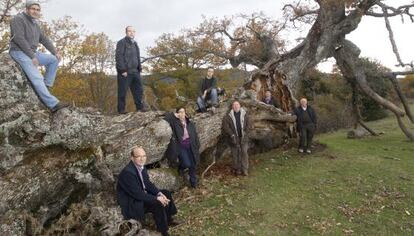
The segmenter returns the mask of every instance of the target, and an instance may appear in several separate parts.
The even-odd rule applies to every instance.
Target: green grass
[[[321,135],[315,138],[327,147],[311,155],[300,155],[294,150],[276,150],[251,157],[251,173],[249,177],[233,177],[228,174],[228,162],[218,163],[210,176],[206,178],[200,189],[193,191],[185,189],[177,194],[177,201],[180,212],[178,216],[186,222],[170,231],[175,235],[347,235],[414,235],[414,143],[408,141],[399,129],[394,118],[390,117],[380,121],[368,123],[369,126],[378,132],[383,131],[384,135],[356,140],[346,138],[346,130]],[[414,126],[410,125],[413,131]]]

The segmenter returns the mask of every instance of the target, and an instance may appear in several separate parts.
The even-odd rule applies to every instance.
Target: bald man
[[[174,226],[180,224],[171,217],[176,214],[177,210],[170,192],[166,190],[159,190],[150,180],[147,171],[144,166],[146,162],[146,155],[145,150],[141,147],[134,147],[131,151],[130,162],[121,172],[118,178],[117,187],[117,193],[118,203],[122,209],[122,213],[125,219],[135,219],[142,222],[144,219],[144,214],[148,212],[152,212],[158,231],[164,236],[168,235],[168,226]]]
[[[313,136],[315,132],[317,123],[317,117],[315,112],[312,107],[308,105],[308,102],[306,98],[300,98],[300,105],[294,111],[294,113],[297,117],[297,129],[300,138],[298,151],[301,153],[305,152],[309,154],[311,153],[311,147]]]

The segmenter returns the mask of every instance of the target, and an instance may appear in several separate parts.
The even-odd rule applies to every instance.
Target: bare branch
[[[195,52],[192,50],[190,51],[186,51],[176,52],[166,53],[149,57],[141,57],[141,63],[144,63],[151,60],[162,58],[170,56],[181,55],[190,55]]]
[[[366,15],[376,17],[382,17],[389,16],[387,17],[402,16],[402,17],[405,15],[409,17],[412,22],[414,22],[414,14],[409,11],[413,9],[411,8],[414,8],[414,3],[412,4],[403,5],[396,8],[391,6],[387,5],[380,1],[377,1],[375,4],[381,8],[382,12],[376,12],[372,9],[366,12]]]
[[[405,66],[409,66],[413,67],[413,65],[404,63],[403,62],[400,55],[397,45],[394,38],[394,34],[390,23],[388,14],[388,10],[385,6],[383,7],[382,7],[386,28],[389,34],[389,38],[392,46],[392,49],[400,66],[404,67]],[[414,7],[414,4],[413,5]]]
[[[319,13],[319,9],[310,9],[303,7],[299,6],[300,2],[295,6],[291,4],[287,4],[281,9],[285,12],[286,12],[290,9],[293,13],[290,17],[288,17],[291,22],[295,22],[295,21],[303,18],[308,16],[313,17],[314,17]],[[308,19],[304,21],[306,22],[310,21]]]

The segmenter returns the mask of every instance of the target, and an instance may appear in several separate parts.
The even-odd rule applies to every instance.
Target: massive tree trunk
[[[148,156],[147,165],[162,161],[171,136],[171,130],[167,122],[163,120],[164,112],[158,111],[129,113],[125,115],[104,115],[92,108],[67,108],[52,114],[40,103],[27,80],[13,60],[6,54],[0,54],[0,177],[0,227],[2,235],[23,234],[27,224],[27,216],[41,228],[53,224],[63,213],[68,212],[75,203],[83,204],[89,209],[101,208],[106,209],[101,212],[102,219],[95,215],[97,221],[102,220],[110,214],[117,219],[113,222],[121,225],[122,221],[119,210],[113,200],[115,196],[114,189],[117,175],[128,162],[131,148],[136,145],[144,146]],[[238,95],[243,106],[250,112],[255,127],[252,133],[251,152],[266,151],[284,144],[289,137],[289,126],[295,121],[295,117],[275,108],[256,103],[254,93],[242,90]],[[229,112],[229,103],[223,102],[215,112],[199,114],[194,117],[201,144],[200,151],[205,158],[219,143],[222,147],[221,132],[221,125],[223,118]],[[159,187],[174,190],[180,187],[181,183],[174,170],[162,164],[163,168],[150,169],[150,176]],[[14,221],[26,226],[22,228],[12,226]],[[94,200],[102,197],[107,200],[101,201]],[[213,152],[219,156],[223,152]],[[114,232],[117,227],[111,225]]]
[[[363,16],[367,14],[375,15],[370,9],[376,5],[383,7],[385,6],[379,1],[375,0],[367,0],[359,1],[347,9],[345,1],[316,0],[320,8],[316,11],[310,11],[311,15],[317,13],[316,19],[303,42],[288,52],[275,58],[270,61],[259,71],[252,78],[248,85],[252,89],[254,89],[261,97],[266,89],[271,89],[274,96],[278,97],[282,102],[284,111],[291,110],[296,101],[298,82],[305,76],[306,71],[313,68],[323,60],[331,57],[335,58],[342,73],[346,78],[355,80],[362,92],[379,104],[383,106],[395,114],[400,128],[410,141],[414,141],[414,133],[404,125],[403,119],[406,114],[413,123],[412,116],[404,96],[401,92],[398,85],[395,80],[395,73],[387,76],[391,78],[398,95],[405,109],[400,109],[397,105],[379,95],[367,84],[364,68],[358,65],[359,57],[359,48],[350,41],[345,40],[345,36],[357,28]],[[394,16],[400,14],[407,14],[408,9],[414,7],[414,3],[400,8],[386,8],[395,12]],[[284,94],[293,94],[285,98]]]

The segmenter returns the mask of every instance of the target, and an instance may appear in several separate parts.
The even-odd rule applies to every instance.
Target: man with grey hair
[[[48,91],[51,88],[55,80],[59,62],[61,57],[50,40],[42,31],[37,21],[40,17],[41,7],[39,1],[28,0],[26,3],[26,10],[16,15],[11,21],[10,26],[11,30],[10,53],[11,57],[20,65],[30,81],[36,93],[44,104],[53,112],[55,112],[69,105],[62,103]],[[36,51],[40,42],[52,55]],[[43,76],[38,68],[40,66],[46,66],[45,76]]]
[[[307,152],[305,153],[311,154],[311,150],[312,140],[316,129],[317,123],[317,118],[316,114],[314,110],[308,103],[307,98],[301,98],[299,106],[295,108],[294,113],[297,118],[297,130],[299,133],[299,143],[298,152],[302,153]]]

